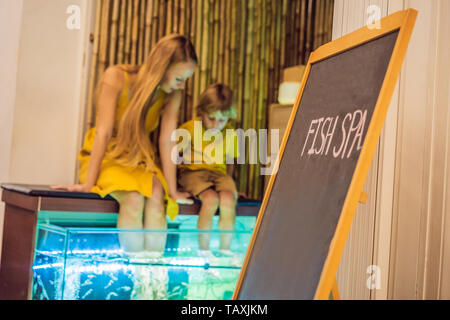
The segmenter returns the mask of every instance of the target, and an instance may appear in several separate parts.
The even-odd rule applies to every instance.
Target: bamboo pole
[[[282,7],[281,28],[281,33],[280,54],[280,67],[285,69],[286,65],[285,63],[286,59],[285,55],[286,49],[286,33],[287,25],[286,27],[288,8],[288,0],[283,0]]]
[[[138,35],[138,22],[139,16],[139,0],[133,0],[133,6],[132,25],[131,46],[131,54],[130,63],[134,65],[138,64],[137,63],[137,57]]]
[[[332,31],[334,7],[334,0],[328,0],[327,3],[328,3],[327,20],[326,27],[327,31],[326,42],[328,42],[332,40]]]
[[[117,36],[119,12],[120,5],[119,0],[114,0],[113,5],[113,10],[110,27],[111,33],[111,40],[109,44],[109,62],[111,65],[116,63],[117,43]]]
[[[165,0],[159,0],[159,15],[158,13],[159,21],[158,31],[157,42],[165,33],[166,23],[166,15]]]
[[[319,19],[318,26],[319,24],[318,36],[318,40],[316,44],[315,43],[315,48],[319,47],[320,45],[324,43],[324,39],[323,41],[324,35],[324,17],[325,1],[327,0],[320,0],[319,5]]]
[[[99,55],[98,74],[98,79],[102,78],[103,73],[107,66],[107,60],[109,33],[109,20],[110,0],[103,0],[102,11],[102,16],[101,29],[100,31],[102,36],[100,39]]]
[[[153,48],[157,42],[158,38],[159,18],[159,4],[158,0],[151,0],[152,6],[152,21],[151,25],[152,31],[151,40],[151,44],[150,53]]]
[[[300,44],[300,31],[301,33],[300,26],[301,21],[300,16],[301,2],[300,0],[296,0],[295,3],[295,10],[293,13],[294,26],[293,27],[293,39],[295,42],[292,53],[291,51],[290,53],[291,57],[290,66],[293,66],[297,64],[297,54],[299,50]]]
[[[254,6],[255,0],[248,0],[248,18],[247,39],[246,56],[245,73],[244,102],[245,106],[244,110],[245,110],[244,126],[247,130],[247,128],[251,127],[251,119],[248,111],[251,107],[252,77],[252,65],[253,63],[252,54],[254,43],[254,27]]]
[[[173,25],[172,32],[176,33],[180,33],[180,23],[179,6],[180,8],[179,0],[174,0],[173,5]]]
[[[218,49],[217,58],[218,60],[217,81],[222,82],[224,81],[224,53],[225,31],[225,25],[226,13],[225,9],[226,3],[227,0],[218,0],[219,7],[220,21],[219,28],[218,33],[219,31],[218,42]]]
[[[188,28],[187,34],[194,45],[196,42],[195,30],[196,26],[196,16],[192,1],[187,1],[186,4],[187,9],[186,12],[186,24]],[[194,104],[194,98],[193,94],[194,90],[194,82],[195,76],[189,79],[187,84],[187,88],[186,92],[187,92],[186,102],[187,108],[186,119],[193,119],[195,116],[194,107],[193,102]],[[198,72],[198,69],[195,71]],[[196,50],[197,52],[197,47]]]
[[[275,4],[274,9],[276,11],[275,18],[276,20],[275,24],[276,28],[275,35],[275,41],[274,64],[274,79],[273,86],[274,96],[277,100],[278,92],[278,88],[280,83],[281,63],[281,42],[282,26],[283,22],[282,21],[282,17],[283,7]]]
[[[242,126],[245,131],[250,127],[249,120],[251,121],[249,114],[249,110],[251,110],[250,102],[251,96],[251,72],[253,39],[253,30],[254,26],[253,22],[254,0],[248,0],[247,3],[247,22],[248,24],[246,29],[247,31],[247,36],[245,58],[244,87],[242,115]],[[239,190],[244,192],[248,192],[248,185],[247,181],[248,177],[248,171],[249,167],[248,162],[248,154],[246,154],[246,159],[245,163],[240,166],[239,175]]]
[[[266,74],[267,72],[266,86],[264,90],[266,91],[266,100],[271,102],[272,94],[271,87],[273,71],[273,53],[275,49],[274,43],[274,39],[271,37],[274,35],[275,25],[273,22],[273,12],[272,1],[266,0],[266,4],[267,16],[265,20],[265,32],[267,37],[266,40],[266,48],[267,66]],[[267,128],[266,124],[264,124],[264,128]],[[273,25],[273,28],[269,27]]]
[[[131,42],[132,24],[133,6],[133,2],[131,1],[126,1],[128,2],[127,7],[127,12],[125,40],[124,61],[126,63],[130,63],[131,61]]]
[[[270,59],[269,47],[270,45],[270,26],[268,23],[271,11],[270,10],[270,3],[268,3],[268,0],[263,0],[263,14],[261,30],[262,30],[262,50],[263,48],[262,57],[263,64],[262,69],[262,76],[260,88],[260,100],[261,104],[260,109],[258,129],[266,128],[265,118],[267,108],[268,84],[268,78]],[[258,173],[259,176],[259,170]]]
[[[203,44],[208,46],[208,53],[206,73],[206,80],[205,89],[210,83],[211,85],[211,79],[213,68],[213,60],[215,55],[214,50],[214,26],[213,28],[214,20],[214,5],[215,1],[213,0],[209,0],[209,2],[208,6],[209,6],[207,18],[208,24],[210,26],[208,29],[208,36],[209,40],[207,44]]]
[[[195,28],[195,16],[192,11],[192,1],[188,1],[182,0],[186,2],[185,3],[184,17],[185,25],[185,34],[195,46],[195,40],[193,28]],[[193,118],[193,111],[192,113],[193,105],[192,107],[193,101],[193,82],[195,75],[188,80],[186,84],[185,99],[185,121],[189,120]],[[194,75],[197,71],[196,69]]]
[[[313,39],[314,13],[314,1],[312,0],[308,0],[308,4],[307,8],[308,16],[306,32],[306,36],[305,55],[305,61],[307,61],[312,50],[313,44]]]
[[[239,31],[239,41],[238,78],[238,97],[237,110],[238,108],[237,125],[239,127],[243,127],[243,119],[242,110],[244,107],[243,103],[244,97],[244,84],[245,86],[244,77],[244,72],[246,47],[247,41],[246,42],[247,18],[247,7],[246,2],[238,1],[239,8],[238,12],[240,20]]]
[[[326,20],[327,8],[327,4],[328,0],[322,0],[322,4],[321,9],[322,7],[321,14],[321,38],[320,45],[322,45],[326,43],[327,42],[325,36],[326,38],[326,31],[327,33],[326,26]]]
[[[218,72],[219,66],[218,62],[219,54],[219,24],[220,14],[219,16],[220,3],[219,1],[215,1],[212,3],[214,7],[213,28],[213,42],[214,44],[212,52],[213,56],[212,58],[211,73],[211,83],[215,83],[219,81],[218,78]]]
[[[256,108],[257,109],[255,123],[255,128],[258,132],[263,127],[263,123],[266,107],[264,104],[264,97],[266,96],[265,79],[267,72],[266,49],[266,31],[264,33],[266,16],[266,7],[265,0],[259,0],[258,26],[260,46],[259,50],[258,69],[257,78],[258,86],[256,92],[256,99],[257,103]],[[253,187],[252,198],[255,199],[259,197],[261,185],[261,178],[260,171],[261,165],[259,160],[254,166],[253,179]],[[259,155],[259,149],[257,154]]]
[[[186,18],[186,14],[189,10],[186,7],[186,5],[185,0],[180,0],[178,7],[179,23],[179,33],[184,35],[188,37],[189,35],[189,30],[186,26],[186,21],[185,16]],[[189,22],[189,18],[187,21]]]
[[[272,37],[274,45],[274,49],[272,49],[273,54],[271,55],[273,56],[272,69],[273,69],[271,86],[272,96],[270,102],[273,103],[277,101],[277,90],[279,82],[279,73],[277,69],[277,63],[279,48],[279,42],[277,36],[279,32],[279,18],[278,20],[280,10],[276,4],[272,2],[273,19],[272,23],[275,26],[271,28],[273,33]]]
[[[269,85],[270,57],[272,49],[271,44],[271,33],[270,24],[272,16],[271,1],[267,0],[264,0],[265,11],[265,18],[263,21],[265,25],[263,23],[263,30],[265,30],[264,35],[265,39],[264,40],[264,48],[265,52],[264,55],[265,59],[264,76],[263,89],[264,93],[263,100],[264,98],[262,113],[263,111],[262,119],[262,123],[260,124],[260,128],[266,128],[266,112],[268,104],[268,91]]]
[[[231,21],[230,42],[231,72],[230,77],[230,86],[235,93],[238,90],[237,85],[237,47],[237,34],[236,30],[238,30],[237,11],[237,5],[236,1],[231,1],[230,4]]]
[[[299,4],[300,2],[301,1],[297,0],[292,3],[291,19],[292,23],[292,35],[291,33],[292,38],[290,42],[292,43],[291,50],[293,50],[289,52],[289,62],[288,66],[292,66],[296,64],[295,60],[297,52],[298,52],[299,41],[299,37],[297,37],[297,36],[299,32],[299,24],[300,22],[298,18],[299,12]]]
[[[269,79],[270,57],[269,46],[271,33],[270,32],[268,21],[270,21],[271,13],[270,1],[266,0],[263,0],[263,12],[262,25],[261,27],[264,32],[262,32],[262,58],[263,63],[260,90],[260,110],[258,116],[258,129],[266,128],[266,112],[268,104],[268,87]],[[254,197],[255,199],[259,199],[263,190],[264,182],[264,177],[260,173],[262,166],[260,155],[264,150],[259,150],[258,155],[259,159],[257,168],[256,169],[257,185],[255,186]],[[259,143],[257,148],[260,148]]]
[[[247,5],[238,0],[236,0],[234,4],[236,15],[236,56],[236,90],[234,93],[236,103],[235,106],[237,113],[234,123],[235,128],[243,128],[244,91],[245,81],[244,73],[245,67],[245,61],[247,33]],[[240,166],[235,166],[234,174],[233,178],[237,181],[240,181],[241,173]],[[247,190],[243,189],[237,182],[237,188],[244,193]]]
[[[237,43],[239,43],[239,34],[237,31],[239,30],[239,26],[238,5],[237,1],[232,0],[230,5],[232,6],[231,9],[232,24],[231,31],[231,57],[232,72],[231,83],[230,83],[233,94],[234,99],[236,102],[236,95],[239,90],[237,87],[238,76],[238,72],[237,57],[238,59]],[[235,180],[238,172],[236,166],[234,166],[234,171],[232,172],[232,176]],[[233,120],[232,125],[236,126]]]
[[[167,9],[166,10],[166,22],[165,35],[172,33],[173,23],[173,0],[166,0]]]
[[[195,76],[194,89],[193,98],[194,96],[194,105],[197,105],[198,101],[199,93],[201,85],[200,78],[201,78],[202,50],[202,44],[203,36],[202,32],[203,28],[203,0],[199,0],[196,4],[197,4],[196,17],[196,43],[197,53],[199,56],[199,63],[197,68],[197,72]]]
[[[193,44],[196,44],[196,28],[197,18],[195,8],[193,2],[188,0],[186,5],[188,9],[186,13],[186,23],[189,24],[189,32],[188,34]]]
[[[225,11],[228,18],[224,20],[225,24],[225,30],[224,59],[224,78],[223,80],[225,84],[229,86],[230,84],[230,50],[231,27],[230,20],[230,3],[228,0],[225,7]]]
[[[125,39],[126,19],[126,15],[127,1],[121,0],[120,9],[120,15],[119,34],[118,38],[117,57],[117,63],[122,64],[124,61],[124,55]]]
[[[139,65],[143,63],[145,47],[144,43],[145,39],[146,17],[146,0],[140,0],[139,17],[139,28],[138,45],[137,52],[138,50],[137,63]]]
[[[146,0],[146,5],[145,26],[145,35],[144,50],[144,54],[143,61],[145,60],[149,53],[151,45],[152,27],[151,25],[153,12],[152,13],[153,8],[152,4],[152,0]]]
[[[208,21],[209,7],[209,0],[205,0],[203,4],[204,5],[203,10],[203,27],[202,31],[203,35],[202,46],[202,55],[200,59],[202,61],[200,70],[201,74],[200,83],[200,90],[199,95],[205,89],[207,85],[208,71],[208,55],[210,39],[209,36],[209,25]]]
[[[253,47],[253,51],[252,76],[253,81],[252,94],[252,110],[256,110],[256,112],[252,112],[251,117],[251,128],[256,130],[257,133],[258,125],[257,127],[258,107],[259,103],[258,98],[258,94],[260,86],[260,71],[261,59],[260,55],[261,51],[261,37],[262,33],[260,32],[261,28],[261,9],[262,5],[261,0],[256,0],[256,6],[254,12],[255,28],[253,29],[255,42]],[[248,175],[248,184],[253,187],[248,192],[252,198],[254,197],[255,187],[257,185],[257,181],[256,177],[258,164],[254,164],[253,154],[248,155],[253,157],[250,159],[249,157],[249,162],[252,161],[252,163],[250,163]]]
[[[89,95],[88,105],[87,110],[87,129],[93,128],[94,124],[94,103],[95,97],[94,93],[95,91],[95,87],[97,83],[97,79],[96,75],[97,75],[98,62],[99,40],[101,35],[100,30],[101,20],[102,6],[102,2],[98,0],[96,10],[96,17],[94,39],[92,55],[92,62],[90,74]]]
[[[298,23],[297,26],[296,38],[298,39],[298,43],[297,50],[293,53],[294,57],[294,60],[293,65],[298,65],[302,63],[301,60],[303,44],[302,42],[303,38],[302,36],[303,30],[302,23],[303,25],[302,11],[302,7],[304,3],[304,0],[298,0],[298,4],[296,16],[296,19]]]
[[[304,56],[305,48],[305,33],[307,16],[306,5],[307,0],[301,0],[301,7],[300,16],[301,20],[300,29],[300,44],[298,53],[298,64],[304,64],[305,62],[305,54]]]
[[[285,68],[291,66],[292,64],[291,57],[292,59],[292,53],[294,49],[295,43],[295,35],[294,37],[295,31],[295,0],[293,1],[288,1],[287,8],[286,32],[285,58],[284,67]]]
[[[311,39],[312,42],[311,47],[311,51],[315,51],[314,50],[318,41],[319,33],[319,12],[320,0],[315,0],[312,15],[313,16],[312,21],[312,27],[313,29],[311,30],[312,34]]]
[[[179,33],[189,38],[189,29],[186,25],[186,21],[190,21],[186,17],[188,10],[186,6],[185,0],[178,0],[177,7],[177,12],[179,23]],[[190,82],[186,81],[186,85],[183,94],[183,100],[181,106],[181,112],[178,113],[182,116],[182,120],[181,118],[180,123],[184,123],[190,116],[188,112],[189,87],[189,83]]]

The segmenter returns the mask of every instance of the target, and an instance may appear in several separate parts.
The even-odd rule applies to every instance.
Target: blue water
[[[167,230],[166,246],[164,252],[158,254],[146,252],[127,254],[121,249],[119,239],[120,230],[108,228],[62,228],[55,226],[41,225],[38,231],[35,259],[33,269],[33,299],[42,300],[57,300],[61,299],[78,300],[118,300],[161,299],[168,300],[231,299],[242,265],[251,236],[251,232],[256,218],[246,217],[238,217],[230,251],[225,252],[219,250],[221,232],[216,230],[211,233],[210,252],[198,251],[198,232],[192,231],[196,225],[196,217],[180,217],[180,221]],[[217,226],[217,218],[213,224]]]

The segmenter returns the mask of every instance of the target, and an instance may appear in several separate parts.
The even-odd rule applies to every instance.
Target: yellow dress
[[[103,198],[112,192],[120,190],[125,191],[136,191],[146,197],[152,197],[152,184],[154,175],[158,178],[164,188],[166,204],[166,213],[173,221],[178,213],[178,206],[175,200],[168,196],[168,186],[160,168],[156,164],[147,172],[142,166],[134,167],[125,167],[119,164],[110,156],[111,144],[115,137],[114,134],[109,143],[102,163],[96,184],[90,191],[98,194]],[[80,166],[79,177],[80,183],[84,183],[87,179],[90,156],[96,133],[96,128],[94,127],[87,132],[84,140],[84,144],[78,155]],[[150,107],[146,117],[146,131],[148,134],[156,129],[159,124],[160,113],[163,106],[166,94],[161,90],[157,99],[154,104]],[[125,78],[125,84],[118,101],[114,124],[114,128],[113,132],[116,132],[121,118],[129,103],[129,76],[127,72],[124,72]]]

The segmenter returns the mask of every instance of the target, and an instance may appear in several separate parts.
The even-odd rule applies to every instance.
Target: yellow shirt
[[[182,138],[179,139],[178,145],[182,150],[184,163],[178,165],[178,169],[198,170],[205,169],[218,171],[227,174],[226,161],[227,158],[231,159],[239,156],[238,150],[237,137],[234,129],[230,123],[225,126],[222,131],[216,132],[206,129],[202,123],[201,118],[197,117],[181,125],[178,129],[185,129],[189,135],[185,136],[180,132]]]

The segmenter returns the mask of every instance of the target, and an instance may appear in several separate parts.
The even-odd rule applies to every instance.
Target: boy
[[[235,184],[231,176],[233,171],[233,164],[227,165],[227,158],[231,164],[238,155],[238,148],[234,134],[229,136],[234,140],[234,147],[229,142],[227,146],[227,129],[234,129],[229,122],[229,118],[235,118],[236,114],[233,105],[233,98],[232,91],[227,86],[220,84],[213,84],[203,92],[196,108],[198,117],[181,125],[180,128],[188,131],[190,135],[190,142],[188,146],[191,155],[186,162],[178,165],[180,173],[179,182],[183,188],[202,202],[197,226],[199,230],[212,230],[213,217],[219,208],[220,214],[218,226],[219,230],[228,231],[234,230],[236,205],[238,195]],[[220,236],[220,249],[225,252],[229,250],[232,238],[232,233],[226,233]],[[201,250],[209,250],[210,234],[199,234],[199,245]],[[208,136],[215,136],[209,140]]]

